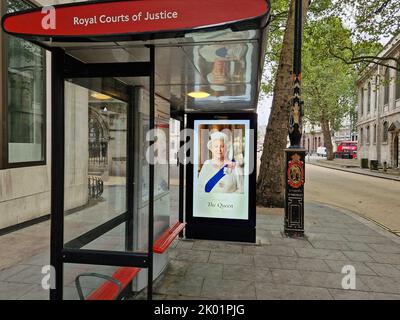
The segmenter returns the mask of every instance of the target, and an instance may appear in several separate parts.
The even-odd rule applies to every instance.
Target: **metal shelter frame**
[[[152,301],[153,295],[154,197],[155,169],[153,160],[149,162],[149,196],[148,219],[148,253],[133,253],[134,214],[135,206],[133,195],[137,187],[135,183],[135,153],[137,149],[134,124],[136,91],[135,87],[126,85],[127,119],[127,183],[126,212],[64,244],[64,227],[65,211],[64,204],[65,156],[65,80],[72,78],[82,78],[105,77],[115,78],[122,77],[145,77],[149,79],[149,131],[155,129],[156,61],[156,47],[150,40],[180,37],[189,32],[200,31],[214,31],[229,28],[234,31],[255,29],[263,30],[267,27],[270,7],[269,0],[264,0],[268,5],[268,12],[256,18],[242,21],[232,21],[228,23],[202,27],[194,30],[172,30],[168,32],[129,34],[80,38],[72,37],[49,37],[12,33],[4,27],[7,18],[11,19],[22,13],[15,13],[5,16],[2,21],[3,29],[12,34],[32,42],[50,51],[52,56],[52,69],[51,74],[52,82],[51,149],[52,164],[51,169],[51,231],[50,262],[55,271],[55,287],[50,290],[50,300],[63,300],[64,264],[81,264],[145,268],[148,274],[147,298]],[[57,46],[57,40],[61,43],[66,40],[71,42],[122,41],[130,41],[139,40],[150,41],[146,46],[149,50],[149,61],[141,62],[111,63],[84,63],[69,55],[66,49]],[[125,244],[126,252],[82,249],[83,247],[125,222]],[[184,222],[184,196],[185,166],[181,161],[179,165],[179,221]],[[185,129],[185,110],[180,110],[172,116],[180,121],[180,130]],[[108,0],[104,1],[90,1],[89,4],[119,2]],[[77,4],[69,4],[56,6],[60,8],[72,7]],[[261,58],[255,72],[261,72]],[[25,14],[34,13],[37,9],[25,11]],[[260,43],[260,55],[263,51],[263,47]],[[181,141],[181,148],[185,142]],[[150,146],[155,142],[151,141]]]
[[[64,185],[65,163],[65,101],[64,82],[66,78],[83,77],[119,77],[123,75],[134,77],[149,77],[150,86],[150,130],[155,129],[155,46],[149,46],[150,52],[150,62],[104,64],[85,64],[65,54],[64,50],[57,48],[52,50],[52,105],[57,107],[52,110],[52,162],[51,179],[52,183],[51,202],[51,257],[50,261],[55,270],[55,288],[51,290],[50,295],[51,300],[63,300],[63,269],[64,263],[75,263],[101,265],[138,267],[147,269],[149,275],[153,274],[154,215],[154,163],[150,161],[149,213],[148,218],[149,232],[147,253],[120,252],[114,252],[98,250],[85,250],[81,248],[123,223],[126,223],[126,251],[133,251],[133,230],[134,200],[132,196],[127,197],[127,211],[119,216],[69,242],[64,245]],[[134,89],[132,86],[129,91],[129,100],[127,114],[128,119],[127,148],[127,194],[132,195],[134,186],[134,153],[135,149],[134,134]],[[153,276],[148,276],[148,299],[151,300],[153,295]]]

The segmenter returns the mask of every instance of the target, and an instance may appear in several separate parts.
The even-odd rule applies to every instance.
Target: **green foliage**
[[[398,0],[376,0],[372,1],[368,0],[334,0],[331,12],[331,16],[336,16],[341,18],[350,28],[352,43],[345,45],[338,43],[332,43],[331,54],[337,58],[348,64],[355,64],[360,72],[364,71],[369,64],[376,64],[395,69],[399,60],[394,58],[380,58],[376,56],[382,49],[381,43],[384,39],[388,40],[398,34],[400,27],[400,4]]]
[[[305,102],[305,119],[312,124],[319,124],[322,116],[328,119],[332,129],[338,129],[344,117],[356,118],[356,88],[355,81],[370,63],[375,63],[383,65],[393,64],[391,60],[377,59],[377,54],[383,49],[379,40],[386,36],[393,36],[398,32],[400,24],[400,6],[398,0],[379,0],[375,1],[359,0],[312,0],[305,26],[303,44],[303,70],[302,97]],[[267,54],[266,73],[262,87],[263,92],[268,95],[272,94],[275,86],[276,74],[281,52],[290,0],[277,0],[272,2],[272,18],[268,41]]]
[[[376,59],[376,55],[383,49],[379,41],[385,37],[392,37],[400,31],[400,9],[399,0],[378,0],[374,1],[366,0],[312,0],[305,26],[305,37],[309,34],[316,38],[321,37],[326,38],[325,50],[334,58],[350,65],[354,65],[359,74],[371,63],[375,63],[383,65],[393,65],[392,61]],[[272,0],[272,19],[268,38],[266,62],[266,72],[262,89],[264,93],[268,95],[272,94],[275,84],[276,73],[282,48],[282,43],[285,30],[288,10],[290,0]],[[336,29],[337,33],[330,33],[328,38],[323,26],[313,23],[328,18],[337,18],[336,24],[346,22],[347,28]]]
[[[344,118],[354,112],[356,101],[356,89],[355,82],[357,78],[357,70],[354,65],[349,65],[334,57],[330,53],[331,42],[339,42],[345,45],[351,44],[350,31],[344,28],[340,19],[335,17],[329,17],[309,22],[304,35],[303,54],[303,69],[302,96],[305,103],[305,119],[311,124],[315,125],[320,123],[322,118],[327,119],[333,129],[338,131]]]
[[[349,17],[350,13],[354,21],[354,26],[352,29],[352,37],[353,35],[358,43],[358,41],[367,39],[372,42],[378,42],[383,37],[392,37],[398,33],[400,28],[400,5],[398,0],[335,0],[333,6],[332,14],[343,17]]]
[[[268,37],[266,59],[266,64],[265,68],[267,71],[264,76],[264,81],[262,85],[262,90],[265,94],[270,95],[273,91],[275,83],[277,68],[279,61],[282,49],[283,38],[284,36],[288,14],[290,0],[276,0],[272,2],[271,21],[269,28]]]

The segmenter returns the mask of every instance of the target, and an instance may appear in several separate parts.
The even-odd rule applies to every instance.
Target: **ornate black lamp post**
[[[284,231],[287,236],[292,237],[304,237],[304,194],[305,172],[305,149],[301,147],[302,129],[303,103],[300,98],[301,88],[301,62],[302,40],[302,8],[302,0],[296,0],[295,7],[295,23],[294,46],[294,66],[293,70],[294,92],[290,108],[289,131],[290,147],[285,150],[285,161],[286,165],[285,176],[286,185],[285,198],[285,218]]]

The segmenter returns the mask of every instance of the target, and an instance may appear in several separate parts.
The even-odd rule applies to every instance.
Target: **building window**
[[[379,97],[378,93],[379,87],[379,76],[376,76],[375,85],[375,111],[378,107],[378,101]]]
[[[366,131],[366,135],[367,135],[366,139],[366,143],[369,144],[370,144],[370,126],[367,126]]]
[[[385,74],[384,92],[384,105],[387,105],[389,103],[390,87],[390,68],[387,68]]]
[[[360,137],[359,141],[360,139],[360,143],[362,146],[364,142],[363,129],[362,127],[360,130]]]
[[[360,103],[360,112],[361,116],[363,115],[364,101],[364,89],[365,88],[361,87],[361,96],[360,100],[361,98]]]
[[[399,99],[400,99],[400,62],[398,62],[397,65],[397,69],[396,86],[396,100]]]
[[[8,157],[7,161],[10,166],[21,164],[36,163],[43,163],[45,159],[45,113],[46,107],[45,64],[45,51],[39,47],[31,43],[15,37],[5,35],[4,51],[6,67],[6,91],[7,137],[8,146],[7,150]],[[32,7],[29,3],[18,0],[7,0],[6,4],[8,13],[28,9]]]
[[[373,136],[374,134],[373,139],[373,143],[376,144],[377,140],[377,126],[375,123],[374,128]]]
[[[388,142],[388,123],[386,120],[383,124],[383,142]]]
[[[368,90],[367,105],[367,113],[370,113],[371,101],[371,82],[369,82],[368,85]]]

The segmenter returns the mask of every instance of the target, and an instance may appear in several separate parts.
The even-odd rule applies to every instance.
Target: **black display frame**
[[[197,217],[193,217],[193,163],[186,163],[186,221],[187,225],[185,234],[187,239],[217,240],[222,241],[243,242],[256,243],[256,195],[257,159],[257,126],[258,122],[256,113],[191,113],[187,115],[187,129],[194,130],[194,122],[197,120],[250,120],[250,128],[254,133],[254,141],[250,145],[250,162],[252,156],[254,163],[254,169],[249,176],[249,188],[247,191],[249,195],[248,211],[249,215],[247,220]],[[194,149],[194,140],[189,142],[191,153]]]

